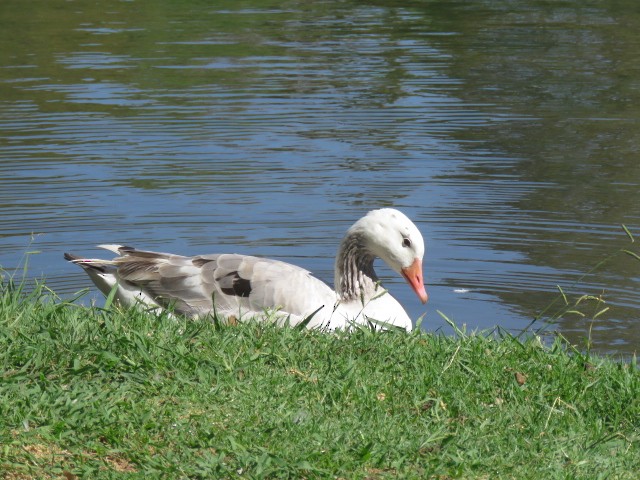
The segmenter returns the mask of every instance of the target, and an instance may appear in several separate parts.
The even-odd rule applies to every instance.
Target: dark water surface
[[[622,253],[593,273],[582,276],[620,247],[639,251],[620,226],[623,222],[640,241],[640,8],[635,0],[603,1],[313,1],[101,1],[2,0],[0,8],[0,263],[8,271],[19,266],[29,251],[30,276],[45,275],[52,290],[65,295],[90,285],[82,272],[62,259],[63,250],[96,256],[95,243],[117,243],[187,254],[229,251],[275,257],[304,266],[331,283],[334,253],[345,229],[367,210],[384,206],[399,207],[415,220],[428,242],[424,273],[431,300],[424,308],[400,279],[381,267],[387,286],[415,318],[425,313],[423,329],[449,329],[437,310],[471,329],[501,326],[516,333],[556,300],[534,327],[541,327],[560,306],[558,284],[572,305],[583,294],[604,298],[606,305],[584,300],[579,306],[585,317],[568,313],[552,327],[582,346],[589,336],[597,352],[630,355],[640,345],[640,261]]]

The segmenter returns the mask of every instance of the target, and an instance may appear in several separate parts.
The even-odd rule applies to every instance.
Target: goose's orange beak
[[[408,267],[401,269],[402,275],[420,299],[423,304],[427,302],[428,298],[428,295],[425,289],[423,278],[421,258],[416,258],[412,264]]]

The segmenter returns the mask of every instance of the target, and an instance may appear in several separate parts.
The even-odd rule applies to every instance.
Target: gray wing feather
[[[131,283],[164,307],[172,305],[178,313],[194,316],[202,315],[215,310],[224,314],[261,314],[265,309],[278,308],[285,314],[296,316],[308,315],[322,305],[331,310],[335,301],[335,294],[328,286],[303,269],[283,262],[256,257],[233,254],[205,255],[191,257],[142,251],[128,248],[120,250],[122,256],[115,259],[120,280]]]

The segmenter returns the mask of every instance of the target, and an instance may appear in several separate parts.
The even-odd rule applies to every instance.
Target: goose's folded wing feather
[[[131,248],[124,248],[119,250],[122,256],[115,259],[119,279],[134,286],[163,306],[173,306],[177,312],[189,315],[202,315],[215,310],[224,314],[244,315],[261,314],[266,309],[277,308],[294,317],[307,315],[324,305],[327,310],[332,310],[336,295],[327,285],[314,277],[304,269],[279,261],[235,254],[216,254],[191,257],[135,250]]]

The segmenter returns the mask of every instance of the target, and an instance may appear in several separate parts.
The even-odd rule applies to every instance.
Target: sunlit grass
[[[535,337],[520,341],[508,335],[459,334],[455,337],[422,333],[376,333],[363,329],[350,334],[327,334],[259,324],[228,326],[208,321],[186,321],[134,311],[82,307],[60,300],[41,286],[28,295],[6,278],[0,300],[0,363],[0,469],[7,478],[404,478],[635,478],[640,467],[640,377],[634,361],[629,364],[570,351],[560,339],[547,349]]]

